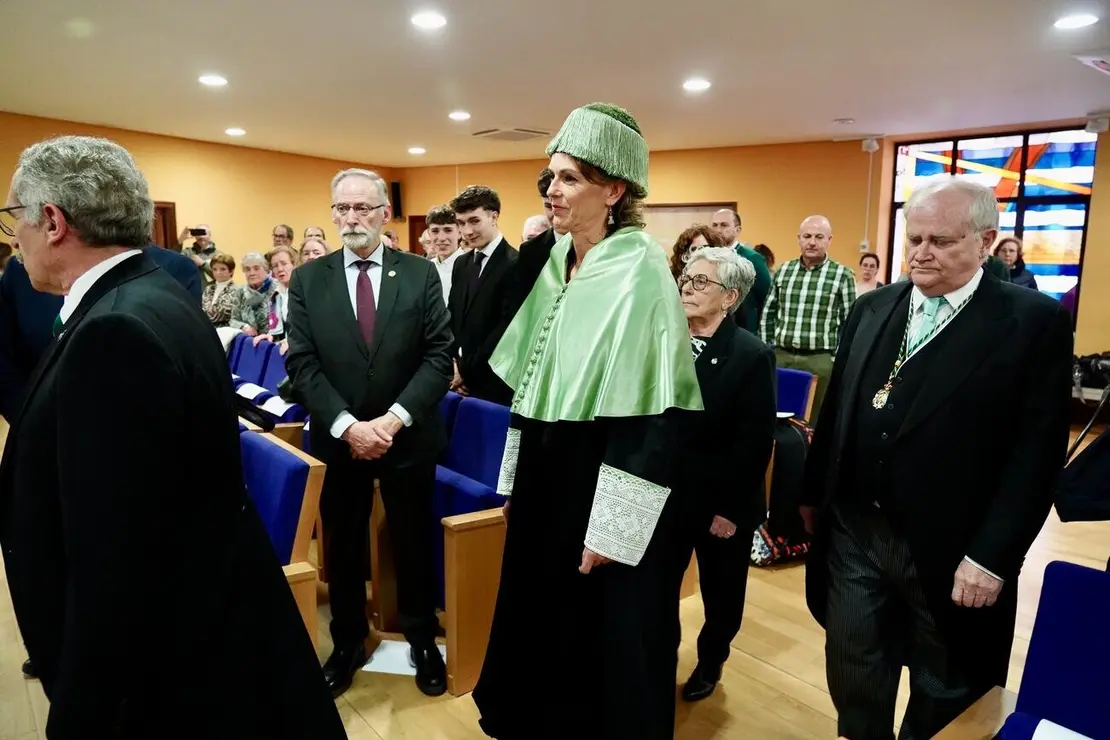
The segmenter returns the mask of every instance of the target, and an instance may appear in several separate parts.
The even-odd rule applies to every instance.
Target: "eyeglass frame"
[[[693,289],[700,293],[705,292],[710,284],[716,285],[723,290],[727,290],[727,286],[720,282],[710,279],[705,274],[691,275],[684,272],[678,277],[678,286],[680,290],[688,283],[693,283]],[[705,282],[704,287],[698,287],[696,283],[699,278]]]
[[[14,227],[9,227],[1,217],[0,219],[0,231],[7,236],[14,238],[15,236]],[[2,208],[0,208],[0,214],[6,214],[10,215],[14,218],[13,211],[24,209],[27,206],[19,205]]]
[[[340,218],[345,217],[352,209],[356,209],[356,215],[362,218],[366,218],[373,214],[376,210],[386,208],[388,204],[381,204],[373,206],[364,203],[352,205],[352,204],[333,203],[332,208]],[[357,209],[366,208],[367,212],[365,214],[359,213]]]

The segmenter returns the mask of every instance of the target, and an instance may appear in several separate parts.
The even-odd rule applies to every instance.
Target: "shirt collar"
[[[107,259],[91,268],[75,280],[63,301],[59,316],[63,324],[69,319],[80,304],[84,297],[97,281],[113,268],[127,259],[142,254],[141,250],[135,249],[130,249]]]
[[[943,296],[952,308],[959,306],[973,294],[977,289],[981,282],[983,274],[983,269],[979,269],[965,285],[955,290],[948,293]],[[923,305],[927,298],[915,285],[911,294],[911,303],[912,311],[915,312]]]
[[[347,268],[363,259],[348,247],[343,247],[344,259],[344,267]],[[383,265],[383,251],[385,248],[383,244],[379,242],[378,247],[371,253],[367,259],[380,267]]]
[[[474,250],[482,253],[487,261],[492,255],[503,240],[503,235],[499,232],[494,239],[484,247],[479,250]]]

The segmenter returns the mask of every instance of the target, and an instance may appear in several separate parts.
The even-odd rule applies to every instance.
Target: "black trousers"
[[[714,517],[688,514],[682,523],[683,539],[678,551],[677,578],[680,584],[692,554],[696,552],[699,574],[699,582],[705,617],[705,621],[697,641],[698,662],[708,667],[719,667],[729,658],[731,642],[739,632],[743,617],[753,532],[739,528],[731,538],[716,537],[708,532]]]
[[[866,503],[837,503],[832,506],[827,560],[829,585],[826,634],[826,667],[829,690],[838,713],[838,735],[854,740],[890,740],[894,739],[895,701],[903,664],[910,668],[911,696],[898,737],[902,740],[926,740],[934,736],[991,687],[973,687],[948,650],[931,614],[906,541],[892,529],[886,517],[878,508]]]
[[[352,646],[366,640],[370,630],[366,612],[366,558],[375,479],[379,482],[397,570],[398,605],[402,630],[412,646],[427,646],[434,643],[437,624],[435,612],[436,584],[431,537],[434,533],[432,500],[435,476],[435,462],[399,469],[383,465],[376,461],[339,460],[329,460],[321,499],[332,618],[330,630],[335,646]]]

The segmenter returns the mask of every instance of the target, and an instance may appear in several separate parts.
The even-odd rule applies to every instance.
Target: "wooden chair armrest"
[[[318,620],[316,590],[316,568],[307,562],[295,562],[283,567],[283,571],[291,590],[301,616],[314,648],[317,647]]]
[[[248,431],[255,432],[260,432],[261,428],[258,426],[247,420],[242,417],[238,417],[238,421],[245,426]]]
[[[496,508],[481,511],[447,517],[440,521],[446,530],[454,532],[462,532],[473,529],[506,524],[502,509]]]

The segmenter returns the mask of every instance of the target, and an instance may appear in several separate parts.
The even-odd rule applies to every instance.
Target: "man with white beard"
[[[401,627],[409,643],[418,686],[426,695],[441,695],[446,689],[446,670],[436,644],[436,581],[432,542],[432,498],[437,457],[446,444],[446,433],[438,405],[453,375],[449,321],[437,268],[422,257],[382,246],[382,227],[392,214],[386,184],[374,171],[352,169],[339,172],[331,183],[333,216],[343,248],[296,269],[289,289],[289,348],[286,365],[296,398],[312,413],[311,441],[313,454],[328,465],[320,506],[324,530],[332,619],[330,627],[334,650],[324,665],[325,677],[335,697],[347,690],[368,658],[365,643],[370,631],[366,615],[365,561],[375,478],[386,508],[396,564]]]

